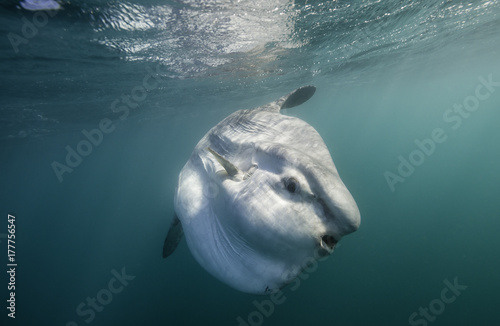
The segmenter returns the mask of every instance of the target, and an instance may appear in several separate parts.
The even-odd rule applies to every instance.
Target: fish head
[[[234,213],[223,216],[237,216],[238,232],[246,237],[245,241],[252,244],[252,248],[260,248],[264,254],[301,252],[304,256],[325,255],[331,254],[339,240],[344,236],[357,230],[360,224],[360,212],[352,196],[342,181],[330,157],[321,162],[305,153],[277,144],[261,145],[254,158],[253,171],[249,177],[238,182],[229,182],[222,184],[229,188],[222,191],[228,196],[223,205]]]
[[[275,143],[258,144],[253,156],[251,164],[241,178],[226,178],[220,185],[215,212],[224,228],[227,236],[240,255],[243,264],[252,261],[267,262],[264,269],[271,280],[268,284],[278,284],[277,289],[291,282],[312,259],[318,259],[332,254],[337,244],[342,237],[357,230],[360,224],[360,213],[355,201],[340,177],[325,145],[322,143],[323,151],[317,149],[314,156],[299,150]],[[324,152],[325,157],[318,157],[318,153]]]

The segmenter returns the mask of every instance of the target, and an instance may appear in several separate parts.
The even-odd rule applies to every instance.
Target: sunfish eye
[[[284,182],[285,188],[291,193],[295,193],[299,191],[299,183],[295,178],[291,177],[289,178],[287,178]]]

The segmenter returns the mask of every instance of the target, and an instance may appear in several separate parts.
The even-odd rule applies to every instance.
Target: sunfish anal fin
[[[167,258],[169,256],[174,252],[183,236],[184,232],[183,231],[182,225],[180,221],[176,215],[174,215],[174,218],[171,224],[167,235],[164,242],[163,251],[163,258]]]

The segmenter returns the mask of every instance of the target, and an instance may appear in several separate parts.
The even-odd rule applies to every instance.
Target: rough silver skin
[[[280,111],[306,102],[314,93],[315,87],[306,86],[262,107],[235,112],[216,125],[200,140],[180,174],[174,202],[177,224],[175,219],[165,243],[164,257],[171,253],[184,233],[191,252],[200,265],[219,280],[240,291],[257,294],[265,294],[280,289],[296,277],[307,262],[332,253],[337,242],[345,235],[358,229],[360,222],[360,213],[353,198],[340,178],[326,145],[315,129],[301,119],[284,115]]]

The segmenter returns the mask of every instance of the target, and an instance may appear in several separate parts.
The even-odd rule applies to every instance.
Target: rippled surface
[[[484,51],[491,47],[498,51],[497,40],[499,1],[476,1],[472,3],[449,1],[295,1],[157,1],[131,2],[79,1],[61,2],[62,9],[54,12],[32,38],[16,46],[7,38],[2,38],[1,63],[6,91],[4,97],[2,138],[32,136],[48,133],[74,118],[83,120],[109,113],[109,103],[123,89],[130,89],[147,64],[163,66],[163,75],[173,81],[162,89],[164,98],[169,97],[168,105],[159,100],[158,106],[177,106],[194,103],[182,99],[191,86],[187,80],[198,79],[197,94],[225,93],[232,99],[239,96],[240,88],[256,85],[247,89],[248,95],[260,92],[259,87],[284,91],[296,86],[299,79],[306,83],[314,77],[336,78],[340,85],[358,82],[404,61],[422,61],[431,53],[439,57],[439,50],[456,47],[458,57],[474,57],[474,51]],[[3,34],[13,33],[21,37],[25,20],[32,21],[36,12],[24,10],[15,2],[0,7]],[[414,65],[409,64],[402,69],[414,69]]]

